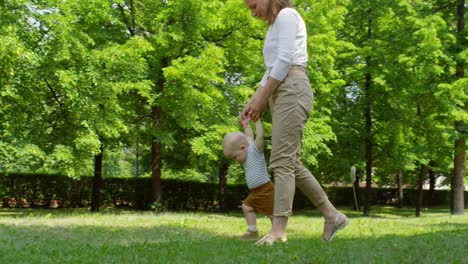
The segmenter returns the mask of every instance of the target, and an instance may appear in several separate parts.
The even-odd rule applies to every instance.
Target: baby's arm
[[[263,128],[261,119],[260,118],[255,122],[256,128],[256,132],[255,143],[256,147],[260,150],[263,150],[264,144],[264,130]]]
[[[254,140],[254,135],[249,122],[250,122],[250,118],[247,117],[240,121],[241,125],[243,126],[245,135],[247,136],[248,140]]]

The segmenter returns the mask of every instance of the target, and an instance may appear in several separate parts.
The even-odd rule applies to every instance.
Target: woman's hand
[[[264,109],[267,103],[267,99],[265,98],[266,97],[260,96],[250,103],[248,110],[248,115],[252,121],[256,122],[261,116]]]
[[[251,105],[250,107],[252,100],[253,102],[253,97],[250,102],[246,104],[244,108],[240,114],[239,113],[238,119],[240,123],[243,119],[249,118],[249,114],[251,109]]]
[[[245,123],[245,120],[249,120],[250,104],[252,102],[249,102],[239,114],[238,117],[238,121],[241,125],[244,121]]]
[[[281,82],[276,80],[272,78],[268,78],[267,85],[265,88],[261,86],[257,89],[255,93],[250,100],[246,105],[243,110],[240,114],[238,118],[239,121],[249,117],[255,123],[260,117],[268,101],[269,96],[276,87],[278,87]]]

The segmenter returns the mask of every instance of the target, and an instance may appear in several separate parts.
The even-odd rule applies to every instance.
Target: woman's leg
[[[347,224],[348,219],[331,204],[321,186],[312,174],[301,163],[301,153],[303,129],[311,111],[313,102],[313,95],[305,72],[294,70],[289,72],[288,76],[269,101],[272,114],[272,150],[270,163],[275,179],[275,205],[272,229],[269,234],[270,238],[264,241],[263,244],[270,244],[286,236],[288,217],[292,212],[292,205],[296,184],[318,208],[325,218],[324,232],[322,236],[324,240],[331,240],[337,232]]]
[[[304,93],[304,87],[296,86],[293,79],[296,75],[305,78],[304,74],[295,70],[290,70],[289,74],[277,90],[270,99],[270,107],[272,114],[272,149],[270,161],[270,168],[272,169],[275,180],[275,196],[272,228],[267,239],[259,242],[265,244],[270,244],[278,240],[285,240],[288,218],[292,213],[292,207],[295,190],[295,166],[297,162],[297,153],[300,153],[303,128],[312,107],[313,96],[311,90]],[[307,79],[302,82],[306,83]]]
[[[336,209],[329,200],[323,189],[319,183],[309,170],[304,167],[301,160],[301,148],[296,154],[296,161],[294,175],[295,173],[295,184],[321,212],[325,219],[324,228],[322,238],[324,240],[332,240],[338,231],[345,227],[347,225],[348,221],[347,217]],[[301,100],[306,100],[298,103],[306,106],[308,102],[308,98],[305,94],[301,98]],[[308,86],[308,82],[303,84],[304,86]],[[301,78],[296,81],[301,82]],[[301,132],[301,142],[302,140],[302,130]],[[296,83],[297,86],[303,86]],[[307,89],[304,91],[308,91],[311,89]],[[306,118],[304,125],[307,120]]]
[[[325,219],[322,237],[323,240],[329,241],[333,239],[338,231],[345,227],[348,223],[347,217],[336,209],[329,200],[321,186],[311,172],[304,167],[301,162],[297,165],[296,176],[296,185],[321,212]]]
[[[336,208],[330,203],[326,194],[323,189],[319,183],[309,170],[306,169],[301,162],[296,169],[296,185],[305,195],[319,210],[323,214],[326,219],[331,219],[336,216],[337,212]]]

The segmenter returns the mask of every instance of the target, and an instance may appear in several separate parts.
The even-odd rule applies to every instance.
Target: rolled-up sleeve
[[[289,68],[293,61],[295,49],[295,42],[298,23],[297,24],[297,19],[294,13],[288,10],[283,10],[287,12],[280,12],[275,22],[275,26],[277,30],[278,44],[278,55],[271,69],[269,76],[277,80],[281,81],[285,78],[288,73]]]

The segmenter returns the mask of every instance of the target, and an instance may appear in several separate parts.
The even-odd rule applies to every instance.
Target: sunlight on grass
[[[350,223],[337,237],[334,241],[327,243],[320,241],[324,220],[314,211],[295,214],[289,221],[288,236],[289,242],[271,247],[255,247],[252,241],[239,240],[237,237],[245,231],[245,222],[240,212],[224,214],[210,213],[169,213],[155,214],[150,212],[118,211],[111,210],[93,215],[86,210],[36,210],[0,209],[0,263],[59,263],[63,262],[96,263],[401,263],[467,263],[468,216],[451,216],[446,209],[430,209],[419,218],[414,217],[414,211],[410,209],[397,209],[389,207],[376,207],[371,217],[363,217],[360,212],[345,211],[350,217]],[[259,216],[258,225],[261,235],[265,234],[271,226],[269,218]]]

